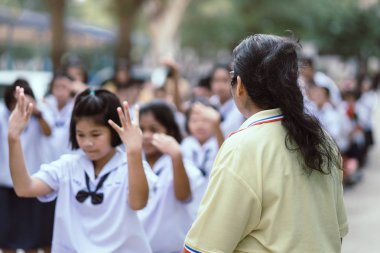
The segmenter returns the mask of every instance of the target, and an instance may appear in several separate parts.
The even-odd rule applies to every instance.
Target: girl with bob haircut
[[[204,180],[199,170],[190,161],[183,159],[180,143],[182,139],[181,133],[176,121],[172,108],[164,101],[153,101],[141,107],[140,114],[140,124],[143,135],[143,148],[146,159],[153,171],[157,176],[157,180],[146,208],[138,212],[139,216],[142,221],[153,252],[158,253],[169,253],[181,252],[185,236],[195,218],[195,211],[200,201],[197,193],[199,188],[203,186]]]
[[[184,252],[341,252],[341,239],[349,232],[343,199],[341,158],[337,146],[321,127],[317,120],[304,111],[303,97],[298,84],[298,63],[296,51],[300,45],[291,39],[272,35],[258,34],[244,39],[233,51],[233,70],[231,74],[231,89],[234,100],[239,110],[247,119],[236,132],[230,135],[223,144],[218,154],[213,167],[209,185],[200,207],[197,218],[187,235]]]
[[[80,149],[74,154],[62,155],[60,159],[49,164],[43,164],[38,172],[31,176],[27,172],[20,140],[20,136],[28,123],[33,105],[26,103],[23,88],[17,87],[16,91],[17,103],[15,109],[10,116],[8,137],[10,154],[10,167],[15,190],[18,196],[25,197],[37,197],[42,201],[50,201],[56,198],[56,207],[52,248],[52,252],[151,252],[142,227],[135,211],[141,209],[146,205],[148,198],[148,181],[144,169],[149,174],[150,166],[142,161],[142,134],[137,122],[132,122],[129,116],[128,103],[123,103],[123,110],[118,98],[113,94],[104,90],[86,90],[79,94],[76,99],[70,123],[70,141],[74,150]],[[117,147],[123,143],[126,148],[126,153]]]

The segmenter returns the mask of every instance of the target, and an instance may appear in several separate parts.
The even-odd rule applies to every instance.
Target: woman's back
[[[331,175],[324,175],[316,171],[308,175],[300,164],[301,157],[295,152],[289,151],[285,145],[286,132],[280,121],[250,127],[234,134],[226,140],[217,156],[211,176],[211,181],[201,206],[208,206],[210,212],[202,212],[198,218],[200,223],[207,223],[207,227],[199,226],[205,232],[218,231],[220,240],[203,242],[204,238],[198,238],[196,242],[186,241],[191,245],[216,244],[228,252],[340,252],[341,239],[347,232],[347,225],[343,205],[339,197],[342,193],[341,172],[338,168],[331,168]],[[280,111],[276,109],[261,111],[248,119],[242,126],[261,119],[278,115]],[[234,219],[224,219],[225,213],[235,213]],[[221,212],[211,212],[215,207]],[[188,238],[193,237],[190,232]],[[195,234],[199,231],[190,231]],[[225,231],[227,236],[222,236]],[[219,204],[211,208],[215,203]]]

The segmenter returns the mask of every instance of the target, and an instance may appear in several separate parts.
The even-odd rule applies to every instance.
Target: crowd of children
[[[117,76],[98,89],[86,87],[87,75],[71,66],[54,74],[48,94],[40,101],[36,101],[27,81],[20,79],[7,89],[4,95],[4,103],[0,104],[0,143],[1,147],[0,192],[0,249],[5,253],[23,249],[27,252],[36,252],[37,248],[49,253],[51,244],[53,252],[139,252],[172,253],[181,252],[186,234],[195,218],[200,201],[206,189],[215,157],[225,138],[240,127],[245,120],[236,107],[231,94],[231,81],[229,65],[216,65],[209,77],[202,79],[194,89],[182,88],[178,66],[172,62],[167,62],[166,66],[171,74],[166,78],[166,84],[160,87],[136,79],[123,64],[117,68]],[[344,159],[346,183],[351,184],[357,181],[368,150],[373,143],[371,118],[377,96],[374,88],[364,81],[360,94],[349,91],[341,92],[332,80],[320,72],[314,72],[312,61],[305,61],[300,78],[308,111],[319,119],[325,129],[338,144]],[[137,103],[141,108],[132,110]]]

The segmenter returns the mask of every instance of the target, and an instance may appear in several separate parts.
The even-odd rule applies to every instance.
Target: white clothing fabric
[[[38,198],[42,201],[50,201],[57,198],[54,225],[52,252],[62,253],[87,252],[107,253],[112,252],[119,253],[147,253],[151,252],[147,239],[140,221],[137,216],[137,212],[131,209],[128,204],[128,167],[126,153],[118,148],[115,154],[102,170],[97,178],[95,177],[93,165],[83,152],[75,154],[63,155],[60,159],[49,164],[42,165],[40,171],[34,175],[52,188],[54,192]],[[96,205],[92,204],[90,196],[82,204],[75,199],[78,191],[86,189],[85,171],[89,177],[90,187],[93,191],[104,174],[110,173],[99,192],[104,194],[103,203]],[[144,162],[144,168],[150,187],[154,184],[156,178],[148,164]]]
[[[26,128],[21,136],[21,140],[24,156],[25,164],[30,174],[32,174],[38,171],[42,163],[49,162],[50,152],[49,141],[49,137],[44,135],[36,118],[32,116]],[[0,125],[1,123],[0,134],[0,185],[12,188],[13,184],[10,173],[9,160],[8,135],[9,117],[11,112],[6,107],[4,104],[0,103]],[[52,120],[46,111],[46,107],[39,105],[39,108],[46,122],[51,126]]]
[[[186,202],[181,202],[176,199],[174,191],[172,159],[167,155],[163,155],[154,165],[152,169],[158,178],[151,197],[146,208],[138,212],[139,217],[142,221],[152,249],[154,253],[164,253],[181,252],[186,234],[195,218],[194,211],[199,203],[198,197],[195,193],[197,188],[201,186],[204,180],[199,170],[189,161],[184,161],[184,165],[189,179],[192,193],[192,199]]]
[[[238,109],[235,104],[233,98],[231,98],[231,99],[227,101],[222,105],[220,106],[219,111],[221,113],[222,117],[221,128],[225,138],[227,137],[233,132],[239,129],[240,125],[244,122],[244,118],[243,116]]]
[[[69,143],[69,131],[71,116],[74,105],[74,100],[70,100],[61,110],[59,110],[56,98],[52,95],[48,95],[44,100],[50,114],[52,115],[53,119],[52,135],[50,139],[51,155],[51,161],[57,160],[61,155],[70,153],[72,152]]]

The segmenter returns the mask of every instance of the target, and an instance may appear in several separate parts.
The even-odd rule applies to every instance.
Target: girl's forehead
[[[146,112],[140,115],[140,124],[149,125],[158,125],[164,128],[165,128],[165,125],[162,124],[157,120],[152,112]]]
[[[89,127],[93,128],[106,127],[104,125],[97,122],[93,119],[90,117],[81,117],[76,120],[76,127],[84,127],[88,128]]]

